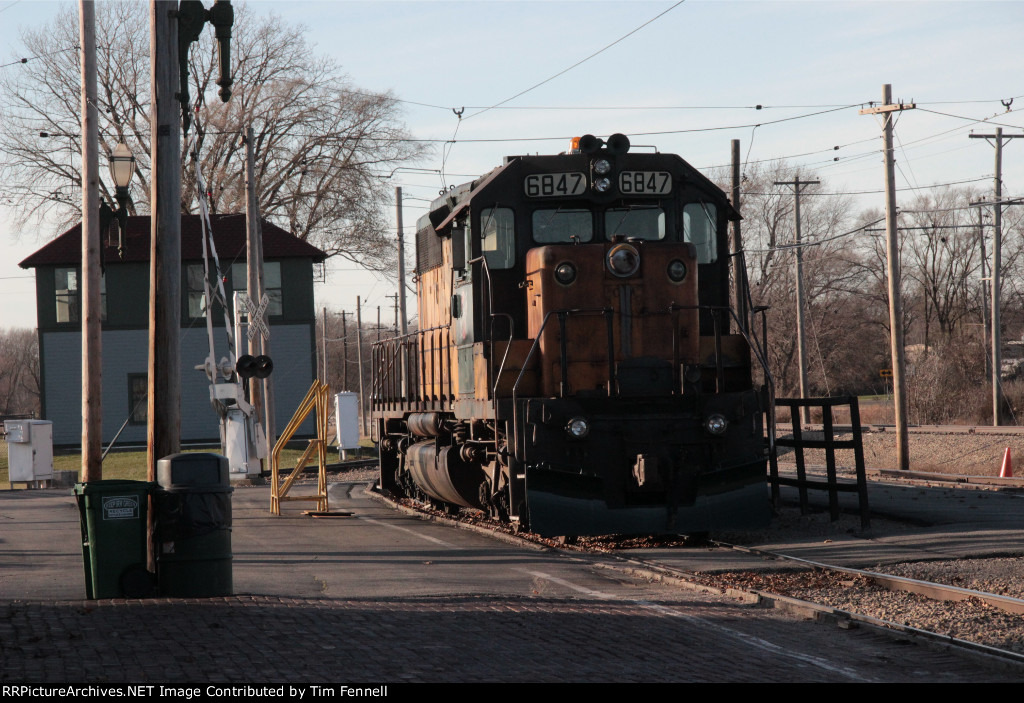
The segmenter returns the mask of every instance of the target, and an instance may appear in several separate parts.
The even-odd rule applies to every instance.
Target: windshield
[[[532,218],[533,236],[534,240],[539,243],[569,243],[574,241],[585,242],[591,241],[593,234],[593,222],[592,213],[586,209],[558,208],[556,209],[543,209],[534,211]]]
[[[659,206],[631,206],[626,208],[611,208],[605,211],[605,238],[610,241],[617,235],[646,240],[662,240],[665,236],[665,213]]]

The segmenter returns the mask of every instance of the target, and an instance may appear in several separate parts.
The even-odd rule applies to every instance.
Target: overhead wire
[[[468,115],[465,119],[469,119],[501,106],[565,74],[608,50],[659,19],[684,3],[686,0],[679,0],[664,11],[593,53],[570,66],[522,91],[491,106]]]
[[[69,51],[77,51],[81,48],[77,45],[74,46],[60,49],[44,54],[21,58],[4,64],[0,64],[0,68],[5,68],[16,65],[26,64],[26,63]]]
[[[843,237],[850,236],[859,232],[864,231],[869,227],[885,220],[885,216],[862,225],[852,230],[835,235],[822,239],[798,243],[775,245],[777,246],[761,249],[745,249],[745,251],[753,253],[767,253],[775,251],[782,251],[813,246],[817,246]]]

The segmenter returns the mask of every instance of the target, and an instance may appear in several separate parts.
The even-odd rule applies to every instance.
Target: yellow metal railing
[[[329,397],[329,387],[316,379],[297,409],[275,445],[271,455],[271,499],[270,512],[274,515],[280,515],[280,501],[317,501],[317,512],[328,512],[328,501],[326,483],[326,452],[328,424]],[[280,456],[285,446],[311,411],[315,411],[316,438],[309,440],[309,445],[299,459],[295,468],[284,482],[280,484]],[[317,451],[319,465],[317,491],[315,495],[290,496],[287,495],[295,480],[302,472],[314,451]]]

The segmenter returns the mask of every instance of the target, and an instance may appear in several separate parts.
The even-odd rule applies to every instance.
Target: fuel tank
[[[457,448],[446,446],[438,448],[433,440],[416,443],[408,448],[406,455],[406,467],[421,490],[439,500],[471,508],[483,509],[479,495],[484,475],[477,466],[463,461]]]

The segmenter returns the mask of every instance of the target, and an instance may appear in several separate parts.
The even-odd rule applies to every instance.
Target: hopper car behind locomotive
[[[727,225],[739,216],[722,191],[677,155],[631,151],[627,138],[614,134],[606,143],[587,135],[565,154],[507,157],[501,167],[442,194],[417,224],[418,331],[374,346],[372,407],[383,489],[445,505],[480,509],[543,535],[682,533],[763,525],[770,515],[765,480],[766,452],[763,423],[769,391],[753,386],[751,358],[764,359],[747,330],[746,317],[731,307],[730,283]]]

